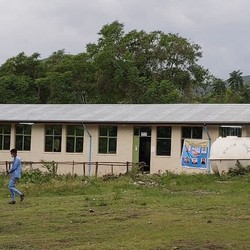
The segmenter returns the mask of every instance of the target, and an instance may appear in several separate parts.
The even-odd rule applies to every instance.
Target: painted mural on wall
[[[185,139],[183,145],[181,159],[181,166],[183,167],[194,168],[203,169],[207,169],[208,165],[209,142],[208,140],[192,139]]]

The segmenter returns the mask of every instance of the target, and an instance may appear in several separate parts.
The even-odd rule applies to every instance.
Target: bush
[[[241,162],[237,160],[235,166],[235,168],[230,168],[228,174],[228,175],[233,176],[245,175],[249,173],[250,173],[250,167],[249,165],[245,167],[241,165],[243,164],[239,163]]]
[[[21,183],[34,183],[36,184],[43,183],[47,182],[51,180],[53,176],[49,173],[44,173],[40,170],[38,169],[34,169],[36,170],[31,170],[23,172],[22,174],[22,178],[20,179]]]

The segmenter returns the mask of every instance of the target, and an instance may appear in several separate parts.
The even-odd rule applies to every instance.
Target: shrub
[[[249,164],[248,166],[242,166],[242,163],[241,165],[240,161],[237,160],[235,166],[235,168],[230,168],[228,174],[228,175],[232,176],[245,175],[249,173],[250,173],[250,168]]]
[[[47,173],[43,173],[42,171],[38,169],[36,169],[32,170],[26,171],[22,173],[22,178],[19,180],[23,183],[36,183],[34,184],[44,183],[50,181],[52,179],[52,175]]]

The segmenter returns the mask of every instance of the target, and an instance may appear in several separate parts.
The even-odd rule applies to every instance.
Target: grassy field
[[[250,249],[250,175],[232,177],[228,176],[221,177],[213,175],[180,175],[166,174],[162,176],[155,175],[149,176],[124,176],[117,178],[110,176],[103,178],[86,178],[70,176],[64,176],[52,178],[51,176],[40,176],[40,173],[25,174],[18,186],[26,195],[25,200],[21,203],[18,196],[16,205],[8,205],[9,195],[7,188],[8,180],[6,176],[0,176],[0,210],[0,249],[116,249],[149,249],[153,250],[178,249]]]

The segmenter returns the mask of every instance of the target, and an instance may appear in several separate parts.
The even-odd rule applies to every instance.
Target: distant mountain
[[[248,76],[243,76],[243,80],[245,84],[250,85],[250,75],[246,75]]]

